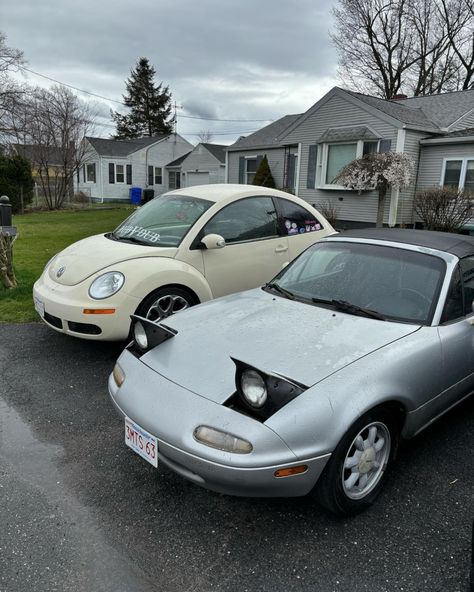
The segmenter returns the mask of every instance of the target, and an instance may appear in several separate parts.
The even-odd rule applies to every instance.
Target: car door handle
[[[276,253],[284,252],[288,250],[288,246],[282,245],[280,245],[276,247],[275,250]]]

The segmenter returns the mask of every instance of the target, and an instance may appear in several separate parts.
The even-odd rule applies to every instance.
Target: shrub
[[[266,155],[264,155],[255,174],[252,184],[265,187],[276,188],[276,185],[269,165],[268,160]]]
[[[474,194],[450,187],[431,187],[418,193],[415,197],[414,204],[414,210],[421,220],[425,229],[446,232],[458,232],[474,215]]]
[[[314,206],[320,211],[330,224],[334,227],[336,223],[339,213],[339,208],[332,202],[328,198],[325,202],[317,203]]]
[[[11,156],[0,156],[0,195],[8,195],[13,213],[21,212],[25,207],[32,202],[34,182],[32,177],[31,166],[28,160],[19,155]]]

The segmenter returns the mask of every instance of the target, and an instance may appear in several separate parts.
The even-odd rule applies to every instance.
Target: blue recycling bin
[[[130,203],[133,205],[141,205],[142,189],[139,187],[131,187],[129,190],[130,199]]]

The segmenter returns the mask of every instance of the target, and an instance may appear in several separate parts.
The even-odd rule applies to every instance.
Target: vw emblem
[[[58,278],[61,277],[64,273],[67,267],[63,266],[59,268],[56,274],[57,279]]]

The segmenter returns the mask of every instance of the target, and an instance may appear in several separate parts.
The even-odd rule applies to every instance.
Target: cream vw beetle
[[[195,304],[235,292],[256,287],[270,280],[282,267],[315,241],[335,231],[320,213],[303,200],[287,193],[272,189],[247,185],[216,184],[185,188],[170,192],[153,200],[137,210],[113,232],[90,237],[73,244],[55,256],[46,266],[33,291],[35,307],[43,320],[52,328],[82,338],[101,340],[122,340],[129,335],[130,315],[135,314],[156,321]]]

